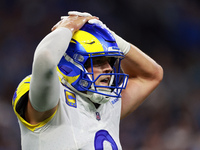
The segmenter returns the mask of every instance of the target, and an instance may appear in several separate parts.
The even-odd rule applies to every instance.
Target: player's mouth
[[[108,77],[101,79],[100,82],[103,86],[104,85],[108,86],[110,81],[110,77]]]

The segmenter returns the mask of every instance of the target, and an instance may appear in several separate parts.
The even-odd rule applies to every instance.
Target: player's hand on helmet
[[[70,16],[78,16],[87,17],[92,16],[90,13],[84,12],[73,11],[69,11],[68,14]]]
[[[61,19],[56,25],[55,24],[51,30],[53,31],[58,28],[60,27],[64,27],[70,29],[72,32],[73,33],[78,30],[87,22],[91,19],[98,19],[98,17],[92,16],[82,16],[72,15],[70,16],[65,16],[61,17]]]
[[[103,22],[98,19],[95,18],[93,19],[88,20],[88,23],[93,24],[97,24],[107,29],[108,30],[109,30],[116,40],[117,43],[120,49],[124,54],[125,55],[129,52],[130,48],[130,43],[126,41],[120,37],[114,32],[109,29]],[[87,17],[92,16],[92,15],[86,12],[70,11],[68,13],[69,16],[82,16]]]

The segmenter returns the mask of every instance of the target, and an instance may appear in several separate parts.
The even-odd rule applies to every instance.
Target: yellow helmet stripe
[[[95,52],[103,52],[104,50],[100,42],[96,37],[89,33],[81,30],[80,30],[78,31],[74,34],[74,35],[72,39],[76,40],[78,42],[83,46],[86,51],[86,52],[90,53]],[[85,40],[86,39],[88,40]]]

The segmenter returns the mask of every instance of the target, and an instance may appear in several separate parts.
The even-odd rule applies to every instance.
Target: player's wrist
[[[111,32],[115,39],[118,45],[118,46],[120,49],[124,54],[125,55],[129,52],[131,45],[131,44],[116,34],[112,31]]]

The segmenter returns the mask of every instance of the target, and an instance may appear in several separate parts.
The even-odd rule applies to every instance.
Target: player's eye
[[[113,66],[116,59],[111,57],[108,57],[103,56],[99,57],[96,57],[92,58],[92,61],[93,67],[98,67],[103,65],[107,63],[108,63],[112,66]],[[91,67],[91,63],[90,59],[88,59],[85,64],[85,66],[84,64],[85,68],[87,68]]]
[[[110,63],[110,57],[96,57],[98,58],[93,58],[93,66],[96,67],[101,66],[107,63]]]

